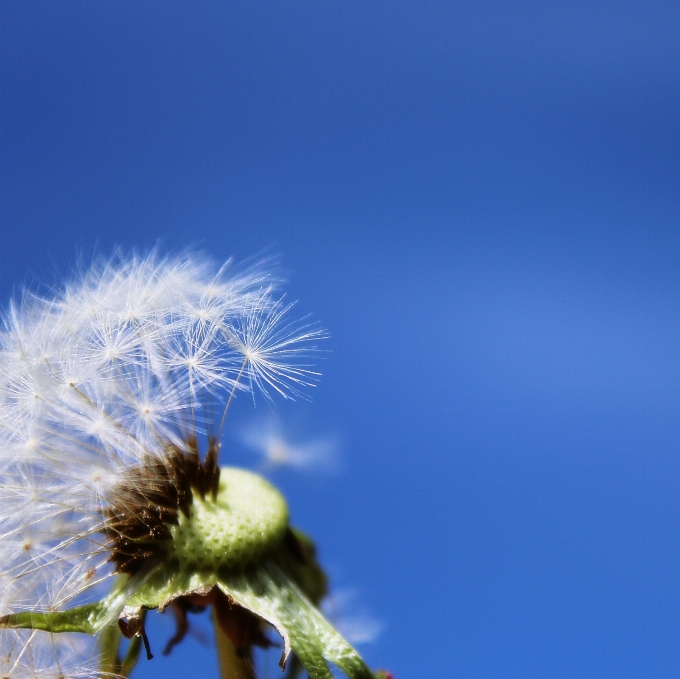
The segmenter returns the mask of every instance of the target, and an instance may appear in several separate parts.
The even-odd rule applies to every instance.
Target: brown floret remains
[[[179,512],[189,517],[195,491],[204,499],[209,492],[215,500],[219,486],[218,445],[214,437],[209,439],[205,460],[201,461],[196,436],[187,436],[185,446],[169,446],[165,458],[149,457],[142,464],[127,471],[112,491],[105,517],[105,532],[110,544],[111,560],[116,564],[116,572],[134,574],[150,559],[163,558],[172,538],[169,526],[178,524]]]

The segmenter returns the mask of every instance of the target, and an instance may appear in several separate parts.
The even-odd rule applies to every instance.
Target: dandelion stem
[[[237,648],[223,630],[217,619],[217,616],[213,610],[213,618],[218,655],[219,673],[220,679],[256,679],[252,660],[247,653],[244,658],[239,652]]]
[[[122,634],[117,624],[115,623],[106,627],[102,632],[99,639],[100,661],[99,668],[103,675],[113,674],[120,669],[120,665],[119,648]]]

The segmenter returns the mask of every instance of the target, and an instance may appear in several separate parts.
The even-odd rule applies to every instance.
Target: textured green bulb
[[[284,498],[275,488],[260,476],[238,468],[222,467],[218,492],[215,499],[208,493],[205,498],[195,496],[189,517],[180,514],[178,525],[171,527],[173,556],[178,560],[180,572],[200,570],[215,573],[226,569],[237,570],[257,562],[280,543],[288,524],[288,510]]]

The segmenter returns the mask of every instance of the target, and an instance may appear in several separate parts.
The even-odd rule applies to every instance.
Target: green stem
[[[218,621],[214,611],[213,612],[213,618],[218,656],[220,679],[256,679],[254,671],[254,666],[249,654],[242,658],[235,645],[222,629]]]
[[[116,674],[120,668],[119,648],[122,635],[117,624],[113,624],[105,627],[101,634],[99,639],[100,661],[100,671],[103,676]]]

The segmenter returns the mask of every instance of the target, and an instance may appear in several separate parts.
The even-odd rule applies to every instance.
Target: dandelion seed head
[[[239,392],[296,398],[319,378],[310,362],[324,333],[312,324],[289,321],[292,305],[283,302],[267,267],[238,268],[228,264],[216,270],[201,257],[163,258],[154,253],[146,257],[117,255],[109,260],[99,260],[62,288],[44,296],[29,292],[7,309],[0,340],[0,614],[28,611],[45,612],[100,599],[116,572],[133,572],[153,550],[141,551],[131,542],[130,531],[166,539],[168,512],[184,512],[193,493],[208,494],[220,478],[216,460],[219,442],[210,444],[214,461],[204,467],[198,455],[199,442],[217,434],[224,407]],[[0,677],[93,677],[94,642],[73,635],[2,629],[0,633]],[[160,489],[167,494],[164,508],[152,502]],[[199,481],[181,481],[190,465]]]

